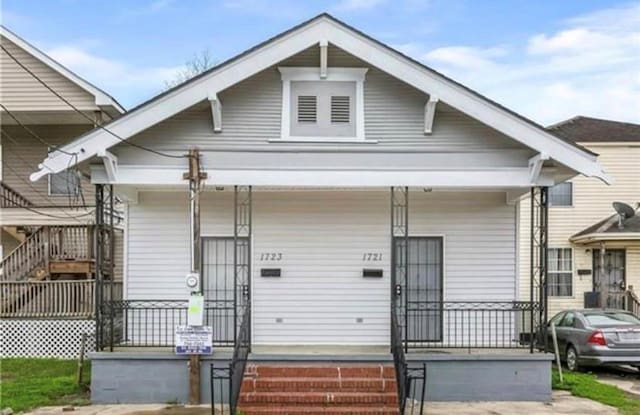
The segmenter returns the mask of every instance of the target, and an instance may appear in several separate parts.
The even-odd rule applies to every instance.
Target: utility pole
[[[189,150],[189,171],[182,176],[189,181],[190,211],[191,251],[191,272],[198,275],[200,281],[198,294],[202,294],[202,278],[200,272],[201,241],[200,236],[200,200],[201,180],[206,179],[206,173],[201,173],[200,168],[200,153],[196,148]],[[201,400],[200,391],[200,355],[193,354],[189,356],[189,403],[194,405],[200,404]]]

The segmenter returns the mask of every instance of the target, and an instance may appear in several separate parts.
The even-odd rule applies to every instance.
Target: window
[[[548,296],[572,296],[572,278],[573,274],[572,265],[572,248],[548,248]]]
[[[549,206],[572,206],[572,192],[572,183],[568,182],[564,182],[566,183],[561,183],[554,186],[549,189]]]
[[[62,196],[75,195],[79,194],[79,186],[80,188],[79,178],[75,170],[71,169],[58,173],[49,175],[49,195],[56,196]]]
[[[565,316],[559,325],[561,327],[574,327],[575,325],[575,319],[576,321],[575,314],[572,312],[567,312]]]
[[[365,140],[364,127],[364,82],[367,68],[328,68],[326,78],[320,78],[319,68],[299,67],[280,67],[283,86],[281,139],[297,141],[335,141],[339,142],[360,141]]]

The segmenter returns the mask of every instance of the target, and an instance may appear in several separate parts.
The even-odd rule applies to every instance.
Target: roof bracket
[[[328,57],[328,40],[322,40],[319,42],[320,52],[320,79],[326,79],[327,75]]]
[[[103,162],[105,169],[106,174],[109,182],[114,182],[117,180],[118,166],[118,161],[117,156],[110,152],[106,150],[102,150],[98,151],[97,156],[101,158]]]
[[[549,155],[542,153],[540,153],[535,156],[529,159],[528,163],[530,176],[529,176],[531,184],[535,184],[537,182],[543,167],[544,161],[549,160]]]
[[[215,92],[207,96],[211,106],[214,133],[222,133],[222,117],[221,113],[222,109],[222,105]]]
[[[436,106],[439,100],[435,95],[431,95],[429,99],[425,105],[424,126],[424,135],[428,135],[432,134],[432,131],[435,115]]]

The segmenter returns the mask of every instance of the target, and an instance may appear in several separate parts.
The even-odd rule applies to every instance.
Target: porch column
[[[95,229],[93,237],[95,260],[95,290],[94,309],[96,324],[96,350],[99,351],[103,349],[102,310],[102,282],[104,277],[103,272],[104,265],[102,229],[104,221],[104,185],[100,184],[95,184]]]
[[[407,340],[408,330],[407,297],[408,257],[408,226],[409,192],[408,187],[391,187],[391,263],[392,285],[391,302],[392,334],[392,348],[399,346],[393,344],[395,342],[399,342],[404,343],[404,350],[408,353],[408,344]],[[400,325],[399,330],[401,337],[400,339],[395,338],[397,334],[393,327],[394,323]]]
[[[531,202],[530,223],[530,303],[531,307],[530,326],[530,353],[534,352],[534,337],[538,334],[542,336],[545,352],[548,348],[547,330],[548,310],[547,272],[548,268],[548,187],[532,187],[530,195]]]
[[[252,186],[234,186],[234,193],[234,289],[234,344],[243,343],[250,348],[250,323],[251,311],[250,307],[251,255],[252,217]]]

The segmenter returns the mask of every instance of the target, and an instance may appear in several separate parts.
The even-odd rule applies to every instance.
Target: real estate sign
[[[176,326],[175,337],[175,353],[179,355],[191,355],[195,354],[200,355],[212,354],[212,327],[208,326]]]

